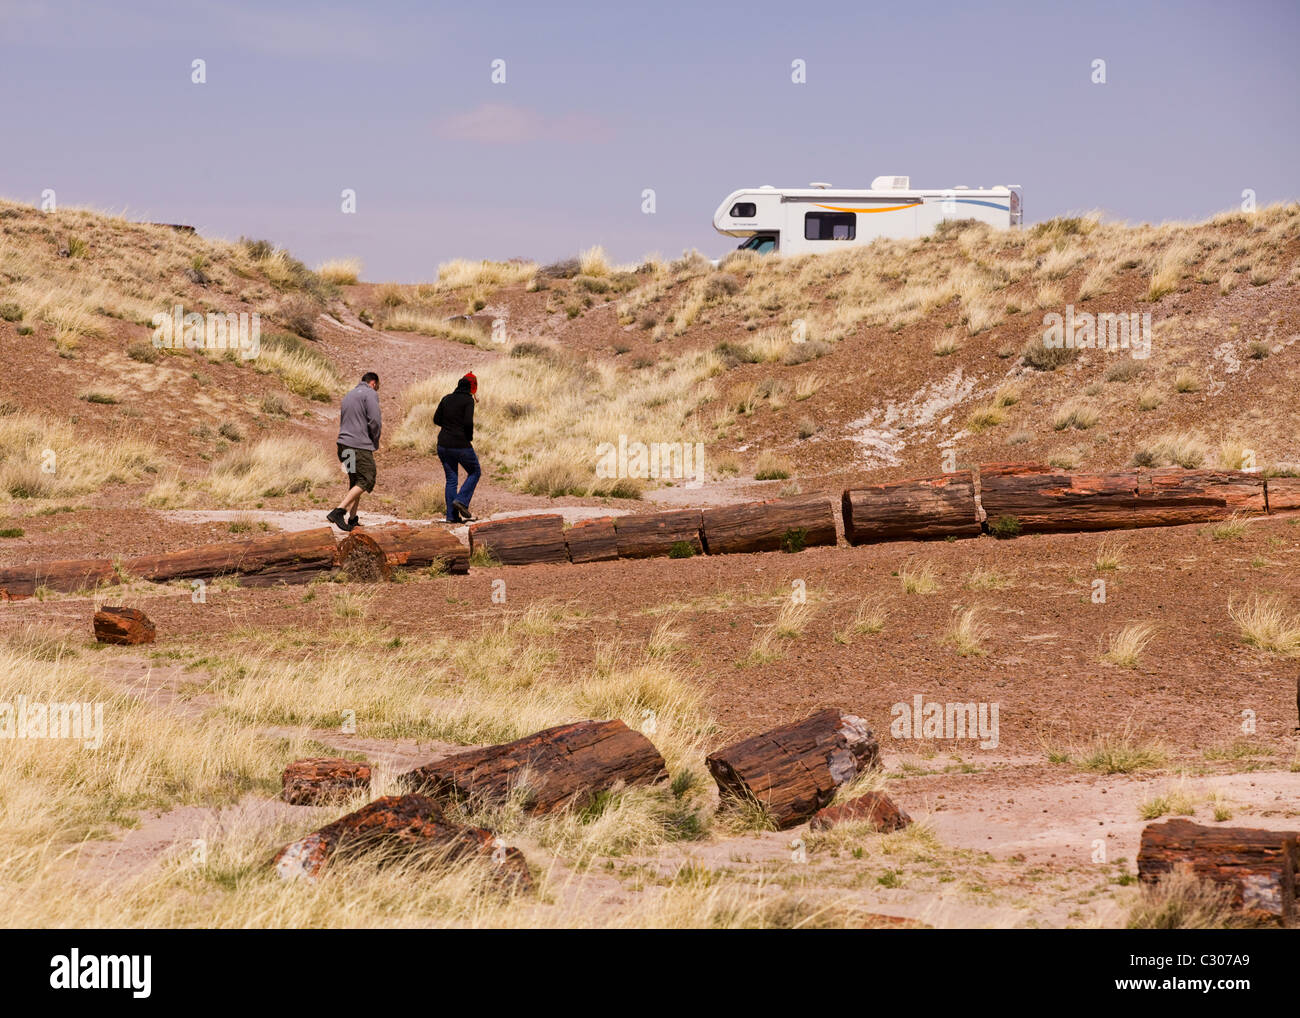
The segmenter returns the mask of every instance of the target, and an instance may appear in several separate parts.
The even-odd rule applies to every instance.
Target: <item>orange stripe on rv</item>
[[[923,204],[923,202],[914,202],[909,204],[889,207],[861,208],[843,207],[817,204],[816,207],[834,211],[858,213],[874,213],[900,210],[912,208]]]

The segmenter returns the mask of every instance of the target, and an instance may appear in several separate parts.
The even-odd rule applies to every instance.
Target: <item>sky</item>
[[[910,175],[913,186],[1021,184],[1027,223],[1087,209],[1132,222],[1198,219],[1239,205],[1247,188],[1261,205],[1300,197],[1300,1],[1244,0],[1238,3],[873,3],[659,2],[649,4],[329,2],[318,0],[0,0],[0,197],[36,204],[50,188],[61,206],[87,206],[145,220],[192,224],[208,237],[265,237],[312,265],[333,257],[360,257],[366,279],[413,282],[435,278],[438,263],[457,257],[554,261],[600,243],[616,262],[696,248],[716,258],[740,242],[712,230],[712,213],[729,191],[762,184],[864,186],[881,174]],[[355,193],[355,212],[344,212],[344,190]],[[643,212],[645,189],[654,191],[654,212]],[[804,82],[793,81],[795,60],[804,61]]]

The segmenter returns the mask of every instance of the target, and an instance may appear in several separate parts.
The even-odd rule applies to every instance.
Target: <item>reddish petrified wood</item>
[[[0,568],[0,589],[7,591],[7,599],[17,600],[32,596],[37,589],[44,588],[63,593],[73,593],[119,582],[114,562],[108,559],[81,559],[17,565]]]
[[[370,787],[371,769],[368,763],[336,757],[319,757],[296,760],[288,765],[282,775],[282,800],[295,805],[322,805],[344,802],[359,789],[368,791]]]
[[[836,544],[837,535],[831,503],[827,495],[804,495],[779,500],[707,509],[702,512],[702,534],[704,547],[708,554],[742,553],[780,550],[797,551],[807,547]]]
[[[600,518],[581,521],[564,531],[570,560],[575,563],[613,560],[618,558],[618,545],[613,517]]]
[[[619,556],[623,558],[637,558],[669,555],[677,544],[688,546],[693,555],[703,554],[704,548],[700,533],[703,513],[695,508],[649,514],[619,516],[614,520]]]
[[[974,477],[971,471],[965,470],[943,475],[887,483],[846,490],[841,499],[846,540],[851,544],[900,540],[940,539],[950,537],[976,537],[982,530],[976,512]]]
[[[93,620],[94,634],[97,642],[122,645],[133,645],[153,642],[157,636],[155,626],[143,611],[134,608],[106,606],[95,613]]]
[[[1273,513],[1291,511],[1300,509],[1300,477],[1268,477],[1265,481],[1268,512]]]
[[[879,765],[878,742],[863,719],[829,707],[801,721],[777,728],[714,752],[706,758],[706,764],[717,783],[725,805],[754,801],[766,810],[780,830],[802,823],[831,802],[837,789],[865,769]]]
[[[476,857],[491,860],[492,874],[498,882],[518,890],[531,889],[531,879],[524,857],[517,848],[508,848],[489,830],[447,822],[438,804],[421,794],[383,797],[280,849],[272,863],[278,875],[284,879],[302,878],[315,883],[332,859],[366,854],[374,856],[378,864],[417,858],[433,866]]]
[[[980,468],[980,502],[989,521],[1012,516],[1019,524],[1019,532],[1083,531],[1165,526],[1214,521],[1234,512],[1261,513],[1265,510],[1264,480],[1259,475],[1227,471],[1167,469],[1095,473],[1035,469],[1031,471],[997,469],[992,465]]]
[[[469,568],[469,548],[442,526],[413,527],[402,523],[391,523],[373,527],[359,527],[348,533],[338,545],[337,558],[339,566],[347,577],[366,580],[390,580],[394,569],[421,569],[440,563],[447,573],[466,574]]]
[[[868,792],[839,806],[829,806],[816,812],[810,822],[810,829],[815,831],[826,830],[840,823],[851,822],[867,822],[877,831],[886,833],[904,829],[912,823],[910,816],[898,807],[890,797],[881,792]]]
[[[332,528],[323,527],[303,531],[276,533],[244,541],[223,542],[169,553],[131,558],[122,565],[129,575],[158,582],[238,574],[243,586],[267,586],[279,583],[306,583],[334,566],[337,551]]]
[[[598,794],[619,786],[648,785],[667,779],[664,758],[645,736],[628,728],[621,720],[576,722],[548,729],[509,743],[460,753],[429,763],[398,778],[401,786],[439,798],[502,800],[516,790],[524,791],[524,807],[537,814],[548,813],[570,806],[582,807]]]
[[[509,518],[473,524],[469,527],[469,535],[471,555],[481,548],[486,550],[496,562],[507,565],[538,563],[559,563],[568,561],[562,514],[542,514]]]
[[[1297,881],[1300,877],[1300,832],[1246,828],[1210,827],[1179,819],[1147,826],[1142,832],[1137,860],[1139,878],[1150,883],[1181,865],[1187,865],[1196,876],[1222,884],[1230,889],[1232,903],[1243,910],[1279,918],[1288,923],[1297,919],[1296,898]]]

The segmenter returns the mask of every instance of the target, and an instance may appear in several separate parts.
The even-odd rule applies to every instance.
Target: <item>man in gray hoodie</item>
[[[345,395],[341,403],[339,435],[337,441],[338,457],[348,475],[349,490],[340,504],[327,515],[328,522],[342,530],[349,531],[358,525],[358,509],[362,494],[373,491],[376,479],[374,452],[378,448],[381,432],[381,414],[377,394],[379,379],[376,373],[368,372],[363,375],[360,383]]]

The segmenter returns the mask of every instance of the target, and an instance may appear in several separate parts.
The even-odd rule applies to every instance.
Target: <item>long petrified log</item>
[[[156,627],[143,611],[134,608],[105,606],[94,614],[93,621],[93,630],[97,642],[120,645],[134,645],[152,642],[156,639]]]
[[[841,498],[846,540],[851,544],[899,540],[941,539],[948,537],[976,537],[982,530],[976,512],[974,479],[971,471],[966,470],[931,477],[893,482],[846,490]]]
[[[833,512],[829,498],[824,495],[805,495],[773,501],[707,509],[702,512],[702,534],[704,547],[708,554],[742,553],[781,550],[796,551],[806,547],[836,544],[837,536]]]
[[[1230,889],[1232,903],[1243,910],[1268,914],[1288,922],[1296,920],[1296,888],[1300,873],[1300,852],[1297,848],[1300,832],[1203,826],[1187,820],[1172,820],[1164,823],[1148,825],[1142,832],[1137,860],[1139,876],[1145,882],[1153,882],[1179,865],[1188,865],[1195,876],[1222,884]]]
[[[282,775],[282,800],[293,805],[321,805],[345,801],[358,790],[370,790],[371,769],[369,764],[340,757],[317,757],[295,760],[288,765]]]
[[[300,878],[315,883],[332,859],[364,853],[374,855],[379,864],[420,855],[430,864],[443,864],[471,857],[491,859],[494,880],[521,891],[531,888],[531,879],[524,857],[518,849],[506,847],[493,832],[482,828],[463,826],[447,822],[438,803],[422,795],[385,796],[282,848],[271,863],[282,880]]]
[[[980,468],[980,500],[989,521],[1009,516],[1018,522],[1020,532],[1084,531],[1177,525],[1213,521],[1233,512],[1263,512],[1265,508],[1264,481],[1259,475],[1236,472],[1171,468],[1103,473],[1073,472],[1000,466]]]
[[[0,587],[11,600],[29,597],[42,588],[64,593],[73,593],[119,582],[119,576],[112,559],[81,559],[17,565],[0,568]]]
[[[302,531],[271,534],[245,541],[224,542],[162,554],[132,558],[122,564],[129,575],[158,582],[180,579],[206,578],[237,573],[245,586],[265,586],[277,583],[304,583],[334,566],[337,550],[331,527],[322,527]]]
[[[570,560],[575,563],[582,563],[618,559],[618,546],[614,520],[611,516],[577,522],[565,532],[566,541]]]
[[[621,786],[654,784],[667,778],[664,760],[652,743],[617,719],[606,721],[584,721],[554,727],[505,744],[459,753],[425,765],[399,777],[400,786],[439,798],[503,800],[513,792],[522,795],[524,808],[538,814],[549,813],[570,805],[584,806],[599,793]]]
[[[829,707],[801,721],[785,725],[711,753],[705,761],[720,790],[724,804],[755,803],[765,809],[780,830],[802,823],[830,803],[838,788],[864,770],[879,765],[879,744],[863,719]]]
[[[339,566],[348,577],[360,579],[389,580],[395,568],[418,569],[441,563],[446,572],[457,574],[467,573],[469,566],[469,549],[445,528],[437,526],[413,527],[400,522],[373,527],[359,527],[350,532],[338,545],[337,558]]]
[[[670,555],[676,545],[688,549],[692,555],[703,554],[704,548],[700,533],[703,513],[698,508],[618,517],[614,520],[619,556],[623,558],[638,558]]]
[[[541,514],[494,520],[473,524],[468,528],[471,554],[484,549],[499,563],[507,565],[568,562],[563,525],[563,517],[559,514]]]

